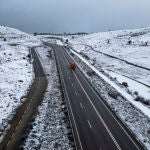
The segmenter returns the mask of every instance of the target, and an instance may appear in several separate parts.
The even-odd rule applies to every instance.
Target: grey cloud
[[[67,32],[75,32],[79,31],[92,32],[105,31],[109,29],[113,30],[129,28],[133,28],[149,26],[150,22],[149,16],[150,12],[149,5],[150,7],[150,0],[0,0],[0,24],[21,29],[22,30],[28,32],[54,32],[58,33]]]

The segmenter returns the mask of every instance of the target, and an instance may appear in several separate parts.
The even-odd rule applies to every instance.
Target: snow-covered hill
[[[125,82],[128,84],[126,90],[131,93],[133,97],[137,100],[139,100],[145,104],[149,106],[150,104],[150,48],[150,28],[141,28],[143,29],[129,30],[117,31],[98,33],[91,34],[83,36],[71,37],[69,41],[74,49],[79,53],[85,57],[87,57],[92,64],[94,64],[97,69],[101,68],[108,74],[112,77],[116,79],[121,84]]]
[[[24,101],[23,96],[25,96],[29,87],[32,83],[34,76],[33,68],[31,62],[30,63],[29,47],[40,45],[41,43],[40,41],[29,35],[18,30],[11,28],[0,26],[0,140],[1,142],[5,129],[9,128],[8,127],[8,123],[12,118],[15,113],[16,110],[21,104]]]

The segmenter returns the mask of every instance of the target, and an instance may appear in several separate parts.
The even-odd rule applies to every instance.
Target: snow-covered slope
[[[29,47],[40,45],[41,43],[40,41],[29,35],[18,30],[11,28],[0,26],[0,141],[2,140],[2,136],[6,128],[8,128],[8,124],[9,122],[12,118],[15,113],[15,110],[21,105],[23,101],[22,97],[26,95],[27,91],[27,90],[32,83],[34,76],[33,68],[31,62],[30,63]]]
[[[124,89],[131,94],[137,100],[142,102],[149,107],[150,103],[150,62],[150,28],[140,28],[142,29],[130,30],[126,30],[106,32],[90,34],[89,35],[74,37],[75,38],[69,37],[69,42],[74,49],[84,57],[86,57],[98,70],[102,69],[113,78],[115,78],[117,82],[121,83],[126,82],[128,87]]]

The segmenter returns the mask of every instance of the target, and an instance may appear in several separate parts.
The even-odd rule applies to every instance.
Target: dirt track
[[[40,61],[34,49],[32,49],[31,52],[34,59],[33,64],[34,65],[35,79],[27,96],[27,98],[23,104],[23,105],[19,107],[12,121],[10,122],[11,126],[9,130],[7,132],[2,142],[1,144],[0,142],[0,150],[16,150],[21,142],[21,137],[27,127],[28,123],[36,111],[36,110],[38,106],[41,102],[43,98],[43,96],[47,87],[47,80],[45,75]]]

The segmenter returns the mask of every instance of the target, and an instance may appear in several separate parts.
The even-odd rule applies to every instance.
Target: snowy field
[[[142,29],[131,30],[115,31],[91,34],[83,36],[69,37],[69,45],[77,52],[87,60],[99,70],[102,70],[115,80],[117,84],[118,83],[123,84],[122,88],[123,88],[134,97],[134,99],[141,102],[148,107],[150,107],[150,67],[149,63],[150,59],[150,28],[140,28]]]
[[[24,144],[24,148],[25,150],[38,149],[49,150],[47,149],[54,150],[66,150],[71,149],[67,135],[68,131],[66,127],[66,125],[63,119],[65,117],[61,109],[61,105],[62,101],[61,93],[59,88],[60,84],[58,79],[58,75],[55,61],[54,59],[54,55],[52,49],[48,47],[41,47],[37,48],[37,52],[38,52],[42,63],[46,72],[48,81],[48,87],[44,97],[44,99],[41,106],[39,106],[38,113],[38,114],[35,119],[32,123],[33,128],[30,132]]]
[[[42,43],[37,40],[31,36],[18,30],[6,27],[0,26],[0,78],[0,115],[0,141],[2,140],[4,132],[9,126],[8,125],[9,122],[12,118],[15,113],[16,110],[22,103],[24,101],[23,96],[25,96],[29,88],[33,81],[34,76],[33,67],[30,60],[29,49],[29,47],[36,46],[40,45]]]

